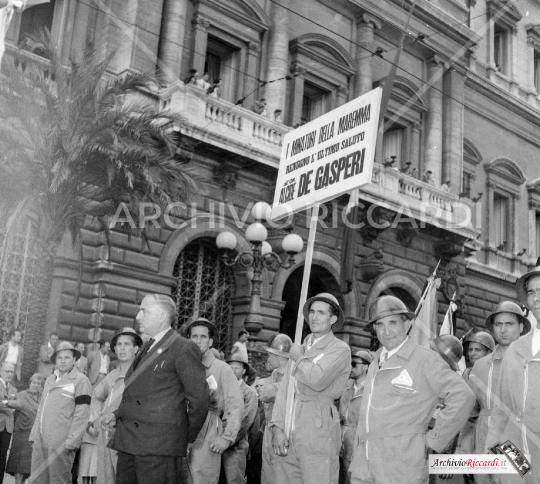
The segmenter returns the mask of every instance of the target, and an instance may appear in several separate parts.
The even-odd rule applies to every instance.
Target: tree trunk
[[[50,294],[53,282],[54,264],[58,247],[58,243],[54,242],[50,242],[43,245],[40,256],[38,260],[39,265],[36,276],[34,280],[32,292],[32,306],[33,310],[29,314],[23,343],[24,355],[21,378],[26,388],[29,378],[36,372],[40,346],[44,342]]]

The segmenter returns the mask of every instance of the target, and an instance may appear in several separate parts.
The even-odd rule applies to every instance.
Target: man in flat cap
[[[334,336],[333,330],[339,330],[344,322],[344,314],[335,296],[328,293],[322,293],[307,300],[303,309],[304,317],[309,323],[311,334],[307,336],[302,345],[293,344],[289,353],[290,359],[287,370],[279,388],[270,425],[273,430],[273,443],[274,451],[279,457],[276,461],[276,484],[337,484],[339,477],[339,453],[341,445],[340,426],[337,409],[333,403],[343,394],[350,372],[351,351],[348,345]],[[295,378],[292,427],[288,438],[285,433],[285,422],[289,377],[291,373]]]
[[[223,452],[235,443],[243,416],[244,408],[243,396],[234,373],[228,364],[215,357],[212,346],[216,330],[215,326],[207,318],[197,318],[186,326],[183,331],[184,335],[198,346],[202,353],[202,361],[206,374],[206,379],[210,392],[210,408],[205,422],[195,441],[189,448],[188,463],[190,484],[218,484]]]
[[[414,315],[397,297],[386,295],[378,298],[370,305],[368,326],[373,325],[377,336],[382,346],[377,352],[369,368],[362,400],[352,463],[350,469],[353,484],[385,484],[401,482],[409,484],[422,484],[428,481],[428,454],[434,452],[441,452],[464,425],[475,402],[474,394],[462,378],[435,352],[416,344],[408,335]],[[440,409],[434,427],[428,431],[428,424],[440,399],[444,400],[444,408]]]

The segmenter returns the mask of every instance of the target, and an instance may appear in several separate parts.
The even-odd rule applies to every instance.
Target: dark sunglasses
[[[369,365],[369,363],[364,361],[363,359],[361,363],[357,363],[356,361],[352,361],[351,364],[352,367],[355,368],[358,366],[356,365]]]

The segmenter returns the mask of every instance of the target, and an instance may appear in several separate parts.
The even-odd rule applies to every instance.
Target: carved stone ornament
[[[466,239],[464,237],[454,236],[449,236],[447,234],[442,241],[435,245],[434,248],[436,258],[441,260],[441,266],[445,266],[452,258],[459,256],[463,252],[464,248],[464,243]]]
[[[395,217],[395,213],[385,208],[378,206],[371,206],[366,210],[362,210],[359,215],[359,220],[362,224],[362,226],[359,230],[364,243],[369,245],[378,238],[378,236],[390,227]]]
[[[456,301],[460,299],[461,288],[458,281],[455,266],[446,270],[442,277],[441,290],[447,302],[451,301],[454,294],[455,294],[454,300]]]
[[[412,245],[412,241],[415,233],[415,231],[408,223],[402,223],[398,225],[396,234],[396,238],[397,242],[404,247],[408,248]]]
[[[213,170],[213,180],[221,185],[222,188],[227,189],[235,189],[238,178],[238,174],[239,168],[232,164],[227,162],[223,162],[215,167]]]
[[[383,255],[380,251],[376,250],[371,254],[367,257],[363,258],[359,265],[361,273],[361,277],[364,282],[370,282],[377,278],[384,270]]]

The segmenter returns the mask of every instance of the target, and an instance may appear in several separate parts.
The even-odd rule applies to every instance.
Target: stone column
[[[75,16],[73,28],[73,35],[71,43],[71,54],[76,62],[82,62],[84,50],[86,46],[87,38],[88,23],[90,15],[90,7],[87,3],[77,2],[77,6]]]
[[[289,11],[284,8],[289,6],[291,0],[280,0],[271,2],[271,26],[269,30],[268,57],[268,62],[266,76],[266,80],[269,81],[285,77],[289,71],[289,43],[288,22],[291,15]],[[267,111],[271,116],[276,109],[285,110],[285,100],[287,88],[287,81],[283,79],[275,82],[271,82],[265,86],[264,96],[267,102]]]
[[[210,26],[210,22],[198,13],[192,20],[192,35],[193,39],[192,43],[193,49],[191,53],[191,68],[196,69],[201,77],[204,73],[204,70],[206,58],[206,53],[208,37],[208,27]]]
[[[478,47],[478,44],[474,44],[470,46],[469,47],[466,52],[465,55],[468,60],[468,65],[469,69],[473,72],[476,72],[477,64],[477,60],[476,53],[475,53]]]
[[[428,98],[429,110],[427,114],[426,127],[426,140],[424,168],[421,177],[429,170],[433,172],[433,178],[437,187],[441,184],[442,165],[443,117],[443,93],[442,95],[443,83],[442,81],[444,69],[444,62],[436,55],[427,60],[428,68],[428,83],[430,87],[428,90]]]
[[[486,75],[488,79],[493,80],[495,77],[497,70],[495,62],[495,51],[494,47],[495,33],[495,22],[494,17],[496,13],[492,8],[488,8],[487,13],[487,32],[486,30],[487,45]]]
[[[411,141],[410,156],[409,160],[411,163],[409,172],[412,172],[413,168],[417,168],[417,177],[421,179],[420,172],[419,174],[420,166],[420,145],[421,141],[420,132],[420,123],[414,122],[411,127]]]
[[[535,39],[529,36],[527,40],[527,56],[528,62],[530,66],[529,81],[529,91],[528,102],[535,105],[538,92],[535,85],[535,64],[534,60],[535,54],[535,50],[540,50],[540,46]]]
[[[445,95],[443,98],[443,124],[444,128],[443,137],[442,176],[441,183],[451,180],[451,187],[450,191],[457,194],[461,191],[463,160],[463,107],[465,80],[466,74],[465,70],[456,66],[454,66],[444,74],[443,81],[443,90]]]
[[[297,123],[300,123],[301,119],[303,99],[304,85],[306,70],[305,68],[299,65],[295,64],[290,72],[295,76],[293,79],[293,87],[290,102],[291,109],[289,111],[288,125],[292,126]]]
[[[259,75],[258,74],[258,62],[260,49],[259,44],[253,42],[249,42],[248,47],[245,82],[244,89],[244,99],[243,106],[247,108],[251,107],[255,101],[255,92],[257,88]],[[273,119],[273,111],[271,112],[267,111],[268,117]]]
[[[347,103],[349,91],[347,87],[345,86],[340,85],[337,90],[336,101],[336,106],[334,107],[339,107]]]
[[[185,28],[187,5],[187,0],[164,0],[162,15],[161,29],[158,53],[158,57],[159,61],[158,66],[162,72],[163,80],[168,83],[178,81],[181,70],[181,63],[185,32]]]
[[[116,52],[110,64],[110,70],[116,74],[121,74],[132,67],[133,53],[137,36],[137,29],[136,24],[138,5],[138,0],[126,0],[119,3],[113,7],[113,14],[114,18],[109,22],[108,52]]]
[[[508,32],[508,54],[509,60],[508,71],[508,76],[510,80],[510,91],[513,95],[518,96],[518,89],[519,87],[517,78],[518,68],[518,58],[517,45],[518,41],[517,36],[518,28],[514,25]]]
[[[373,47],[374,29],[381,29],[381,23],[369,14],[364,13],[357,16],[357,34],[356,61],[356,71],[354,77],[354,89],[353,94],[354,98],[362,95],[372,90],[372,68],[371,64]]]

